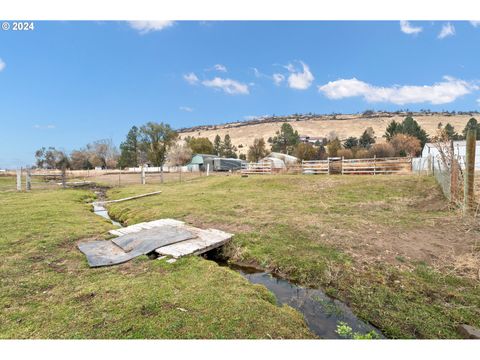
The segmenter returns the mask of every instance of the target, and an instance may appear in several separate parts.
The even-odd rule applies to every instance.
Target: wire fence
[[[56,170],[37,172],[39,171],[29,171],[25,169],[20,169],[20,186],[19,184],[16,171],[12,171],[0,175],[0,192],[23,191],[58,189],[64,187],[84,187],[94,185],[107,186],[111,187],[116,186],[121,186],[147,184],[156,184],[178,182],[183,182],[206,176],[211,176],[216,173],[207,173],[199,171],[182,171],[182,168],[175,168],[176,171],[160,172],[144,172],[143,177],[141,172],[117,171],[66,171],[64,177],[60,171]]]

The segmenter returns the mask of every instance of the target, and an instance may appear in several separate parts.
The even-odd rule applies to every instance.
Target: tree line
[[[56,169],[71,169],[118,168],[135,167],[146,164],[162,168],[166,162],[172,165],[185,165],[190,161],[193,154],[208,154],[257,162],[272,152],[279,152],[292,155],[301,160],[321,160],[330,157],[354,158],[404,156],[418,156],[426,143],[431,140],[425,130],[410,115],[401,122],[391,121],[387,127],[384,136],[386,143],[376,143],[374,131],[370,126],[358,137],[349,137],[342,142],[335,131],[331,131],[328,135],[314,143],[302,142],[298,133],[289,123],[283,123],[278,131],[266,141],[262,138],[255,138],[245,154],[237,155],[238,148],[233,145],[230,135],[226,134],[223,139],[217,134],[213,142],[205,137],[187,137],[180,141],[179,135],[169,124],[149,122],[139,127],[133,125],[118,149],[110,139],[97,140],[79,149],[73,150],[70,154],[52,147],[43,147],[35,152],[36,164],[37,168]],[[432,140],[463,140],[469,128],[477,128],[477,140],[480,140],[480,125],[475,118],[471,118],[461,133],[457,133],[454,127],[449,122],[444,126],[439,122],[438,127],[439,135],[435,136]]]
[[[36,164],[38,168],[54,169],[65,168],[69,168],[73,170],[84,169],[82,170],[92,169],[97,167],[106,168],[122,168],[128,166],[136,166],[147,162],[154,166],[163,166],[166,160],[167,154],[174,145],[178,137],[177,132],[172,129],[169,124],[149,122],[140,127],[133,126],[128,133],[124,142],[121,143],[119,151],[110,139],[99,140],[91,143],[82,148],[74,150],[69,154],[62,150],[58,150],[53,147],[46,148],[44,147],[35,152]]]

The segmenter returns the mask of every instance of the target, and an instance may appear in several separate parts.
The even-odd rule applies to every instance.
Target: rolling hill
[[[227,123],[220,125],[203,125],[178,130],[182,139],[188,136],[197,137],[208,137],[212,142],[218,133],[222,138],[227,134],[231,136],[232,142],[238,149],[240,153],[246,153],[255,138],[262,137],[266,140],[277,132],[283,122],[288,122],[299,134],[314,137],[328,137],[331,132],[335,132],[338,137],[343,140],[350,136],[359,137],[367,127],[372,127],[375,133],[376,141],[381,142],[385,141],[383,135],[388,124],[393,120],[400,122],[409,114],[432,136],[435,135],[439,123],[445,124],[449,123],[454,126],[456,131],[461,133],[470,118],[475,117],[479,120],[479,113],[433,113],[425,112],[415,113],[397,112],[393,113],[381,112],[382,113],[360,114],[312,115],[298,115],[264,118],[248,121]]]

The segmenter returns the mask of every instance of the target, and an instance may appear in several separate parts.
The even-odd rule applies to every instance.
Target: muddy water
[[[375,331],[379,338],[384,338],[380,331],[371,325],[357,318],[348,306],[343,303],[324,294],[321,290],[304,288],[296,285],[284,279],[279,278],[265,272],[262,272],[256,269],[227,265],[232,269],[238,272],[250,282],[263,285],[273,293],[276,297],[278,305],[286,304],[294,308],[304,315],[305,320],[311,331],[320,337],[326,339],[342,339],[343,337],[336,333],[337,326],[339,322],[344,322],[350,326],[354,332],[365,334],[371,331]]]

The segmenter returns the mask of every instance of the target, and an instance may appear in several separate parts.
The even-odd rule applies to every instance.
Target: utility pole
[[[476,129],[468,129],[466,136],[466,151],[465,166],[464,199],[464,215],[473,215],[475,210],[474,191],[475,164],[476,138]]]

